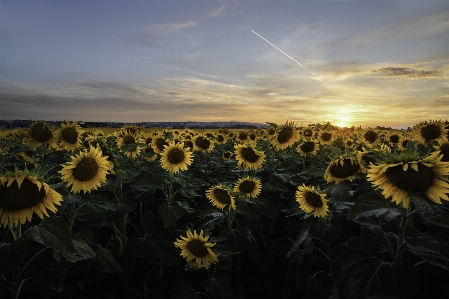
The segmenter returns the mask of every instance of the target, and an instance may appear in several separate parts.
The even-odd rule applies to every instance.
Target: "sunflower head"
[[[175,143],[174,141],[170,141],[169,144],[164,147],[164,151],[161,154],[161,164],[164,169],[172,173],[178,173],[176,172],[187,170],[188,168],[192,163],[193,158],[192,154],[188,148],[184,148],[184,142]]]
[[[61,128],[58,130],[56,134],[58,139],[58,145],[62,148],[68,151],[73,151],[78,148],[81,139],[81,135],[83,131],[77,122],[66,122],[61,124]]]
[[[415,140],[420,143],[425,144],[429,142],[441,140],[442,142],[447,141],[448,130],[445,126],[445,123],[441,121],[427,121],[418,124],[414,126],[413,130],[412,135]]]
[[[378,131],[372,129],[368,129],[363,133],[362,140],[366,142],[366,143],[370,145],[374,145],[379,141],[380,135]]]
[[[329,212],[328,204],[329,200],[325,198],[326,194],[320,192],[313,186],[309,187],[304,185],[303,186],[299,186],[295,196],[296,200],[300,205],[300,208],[307,213],[311,213],[314,212],[314,217],[325,218]]]
[[[442,155],[443,156],[441,160],[443,162],[449,162],[449,141],[447,142],[441,141],[440,140],[439,145],[433,147],[437,150],[440,151],[440,152]]]
[[[232,158],[233,154],[231,151],[225,151],[222,155],[223,159],[226,160],[230,160]]]
[[[343,181],[347,180],[351,181],[355,178],[357,173],[364,173],[367,171],[364,167],[359,161],[359,160],[352,157],[343,155],[332,161],[329,164],[324,175],[327,182],[335,181],[337,184]]]
[[[329,130],[324,130],[320,132],[319,131],[318,137],[318,141],[319,139],[320,144],[331,144],[333,141],[335,137],[335,134]]]
[[[206,153],[210,152],[212,151],[214,147],[214,143],[212,139],[208,138],[207,136],[203,134],[196,135],[193,139],[194,151],[200,151]]]
[[[107,160],[108,156],[103,156],[100,148],[95,148],[91,147],[89,151],[84,151],[71,157],[71,161],[65,164],[60,172],[62,181],[66,182],[68,187],[72,186],[71,191],[75,193],[82,191],[88,193],[92,190],[96,190],[100,185],[106,181],[106,176],[111,170],[111,162]]]
[[[34,147],[38,147],[43,144],[45,144],[52,145],[55,141],[55,134],[52,128],[44,120],[40,120],[31,124],[27,132],[28,142]]]
[[[143,143],[143,139],[141,135],[131,134],[127,133],[123,133],[118,137],[117,138],[116,142],[117,146],[121,149],[126,156],[130,158],[136,159],[140,153],[142,148],[137,144],[139,143]]]
[[[292,122],[287,122],[279,127],[277,132],[273,138],[272,141],[274,146],[276,150],[282,150],[287,148],[291,146],[300,139],[300,134],[298,130],[296,128],[296,124]]]
[[[415,156],[412,160],[409,156],[401,156],[403,160],[399,161],[400,155],[396,155],[394,159],[390,159],[389,162],[383,161],[377,165],[372,165],[368,171],[367,180],[371,182],[375,187],[383,190],[382,193],[386,199],[391,197],[393,202],[397,204],[401,203],[405,208],[409,207],[410,198],[408,195],[410,191],[425,193],[428,198],[438,204],[442,204],[441,199],[449,200],[449,184],[447,180],[449,173],[449,162],[442,162],[442,156],[439,151],[434,153],[426,157]]]
[[[27,221],[31,221],[33,212],[37,214],[42,219],[48,215],[47,209],[54,213],[57,211],[55,205],[61,206],[62,196],[45,183],[37,174],[29,172],[27,169],[20,171],[16,169],[14,173],[10,172],[5,175],[0,176],[0,223],[4,226],[9,225],[14,226],[20,223],[23,224]]]
[[[182,236],[174,242],[174,246],[181,249],[181,256],[185,258],[187,263],[193,263],[198,269],[203,267],[207,269],[213,264],[219,262],[217,255],[213,252],[211,248],[217,244],[215,243],[206,242],[209,240],[209,236],[203,236],[203,231],[202,229],[198,235],[195,229],[193,232],[189,229],[186,233],[187,237]]]
[[[297,146],[296,151],[302,156],[315,156],[319,148],[319,143],[314,140],[304,140]]]
[[[229,212],[232,209],[236,210],[235,201],[233,196],[231,193],[231,189],[221,184],[214,186],[207,190],[206,192],[206,196],[212,204],[213,205],[223,210],[226,206],[229,206]]]
[[[239,145],[235,145],[235,153],[239,168],[244,168],[254,170],[261,168],[265,160],[266,156],[264,152],[258,150],[251,144],[241,144]]]
[[[242,178],[237,181],[234,188],[234,192],[244,194],[245,199],[246,198],[257,198],[261,191],[262,187],[261,181],[260,180],[247,176],[249,177]]]

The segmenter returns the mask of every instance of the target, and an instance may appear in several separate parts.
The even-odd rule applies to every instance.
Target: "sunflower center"
[[[153,148],[149,146],[148,146],[144,148],[144,153],[150,153],[154,152]]]
[[[217,188],[218,189],[214,189],[213,192],[214,198],[220,202],[220,203],[225,204],[230,204],[231,202],[231,198],[228,192],[225,190]]]
[[[75,168],[74,168],[72,172],[75,179],[82,182],[88,181],[92,179],[97,175],[99,167],[95,159],[89,157],[85,157],[80,161],[78,162]]]
[[[274,135],[276,131],[272,128],[271,127],[268,131],[268,135]]]
[[[399,165],[392,167],[388,168],[385,173],[390,182],[398,188],[402,190],[407,191],[412,188],[417,191],[423,192],[433,185],[434,181],[435,175],[431,167],[428,167],[418,162],[418,171],[416,171],[410,167],[405,171],[403,171],[403,166]]]
[[[316,207],[314,208],[319,208],[323,206],[323,202],[322,201],[321,196],[313,192],[306,192],[305,195],[305,199],[307,203],[311,206]]]
[[[346,143],[346,145],[350,147],[351,145],[352,147],[353,143],[351,140],[347,140]]]
[[[245,193],[252,193],[255,189],[256,185],[254,181],[249,180],[245,180],[239,184],[239,191]]]
[[[231,153],[229,152],[225,152],[223,155],[223,157],[227,159],[231,157]]]
[[[170,150],[167,157],[168,161],[172,164],[178,164],[183,162],[185,158],[185,156],[184,151],[178,148],[174,148]]]
[[[339,162],[335,164],[334,163],[330,169],[330,173],[335,177],[340,178],[344,178],[349,177],[353,175],[358,171],[360,167],[358,163],[352,159],[346,158],[343,161],[343,165]]]
[[[443,144],[440,148],[440,151],[442,155],[443,153],[443,158],[440,160],[444,162],[448,162],[449,160],[449,143],[445,143],[447,144]]]
[[[195,239],[194,239],[187,244],[187,249],[196,257],[205,257],[208,255],[208,251],[207,248],[201,240]]]
[[[222,135],[218,135],[216,138],[218,142],[223,142],[224,141],[224,137]]]
[[[244,159],[245,160],[251,163],[254,163],[258,161],[259,157],[252,148],[242,148],[241,151],[241,155]]]
[[[145,139],[145,143],[148,145],[152,143],[152,137],[149,137]]]
[[[8,211],[15,211],[24,210],[33,207],[44,199],[46,194],[45,190],[42,186],[40,190],[39,190],[38,186],[29,180],[28,179],[24,179],[19,190],[18,185],[16,180],[8,187],[0,187],[0,206],[3,210]]]
[[[365,140],[370,143],[374,143],[376,141],[377,137],[377,133],[373,131],[369,130],[371,131],[367,131],[364,135]]]
[[[301,146],[301,150],[306,153],[309,153],[314,151],[315,149],[315,143],[310,141],[306,141],[308,142],[304,142]]]
[[[256,139],[256,135],[253,133],[252,132],[249,136],[249,137],[251,140],[255,140]]]
[[[53,136],[52,132],[51,131],[48,127],[41,123],[39,123],[35,125],[30,132],[31,137],[35,140],[42,143],[49,141]]]
[[[305,137],[309,137],[313,135],[313,131],[310,129],[306,129],[303,131],[303,134]]]
[[[370,153],[365,154],[362,156],[362,160],[369,165],[372,164],[370,163],[376,164],[376,160],[371,156],[372,154],[372,152],[368,152]]]
[[[169,144],[165,141],[166,140],[162,138],[158,138],[155,143],[157,147],[160,151],[163,151],[164,150],[164,146]]]
[[[392,135],[392,137],[391,135],[389,139],[390,141],[390,142],[394,143],[398,143],[400,138],[399,137],[398,135]]]
[[[78,140],[78,133],[76,129],[71,127],[63,129],[61,133],[62,137],[63,140],[70,144],[76,144]]]
[[[280,144],[288,142],[292,137],[293,135],[293,128],[289,127],[284,127],[279,133],[277,139]]]
[[[430,140],[434,139],[439,138],[441,134],[441,130],[439,126],[431,124],[430,124],[425,127],[422,128],[421,133],[422,137],[426,140]]]
[[[326,132],[322,134],[321,133],[321,138],[323,141],[327,141],[331,140],[332,136],[332,134]]]
[[[191,148],[192,150],[193,146],[193,142],[189,140],[188,139],[185,143],[185,146]]]
[[[130,135],[127,135],[123,137],[123,141],[124,145],[128,145],[134,143],[135,143],[135,139],[134,137]]]
[[[210,143],[211,144],[209,140],[200,136],[196,139],[195,144],[200,148],[206,150],[210,147]]]
[[[246,140],[247,138],[247,134],[245,132],[241,132],[238,136],[238,139],[241,140]]]

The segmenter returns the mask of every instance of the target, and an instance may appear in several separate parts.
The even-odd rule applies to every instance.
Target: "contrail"
[[[298,64],[312,74],[316,77],[321,81],[322,81],[322,79],[314,73],[308,69],[296,60],[283,51],[266,39],[257,33],[253,30],[250,30],[254,33],[268,43],[285,55],[289,58],[296,62]]]

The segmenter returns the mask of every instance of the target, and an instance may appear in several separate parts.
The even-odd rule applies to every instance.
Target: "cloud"
[[[418,78],[433,77],[440,75],[440,72],[436,71],[422,71],[414,69],[402,67],[387,67],[376,70],[371,71],[374,73],[382,73],[387,76],[398,77]]]

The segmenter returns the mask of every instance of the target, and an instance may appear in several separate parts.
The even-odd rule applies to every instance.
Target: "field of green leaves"
[[[366,298],[449,298],[449,122],[433,120],[418,123],[410,130],[377,130],[369,128],[338,128],[327,123],[298,127],[295,123],[271,124],[269,128],[238,130],[145,129],[135,125],[127,125],[113,132],[82,128],[75,122],[65,122],[55,128],[43,120],[34,122],[26,130],[0,131],[0,298],[315,298],[351,299]]]

